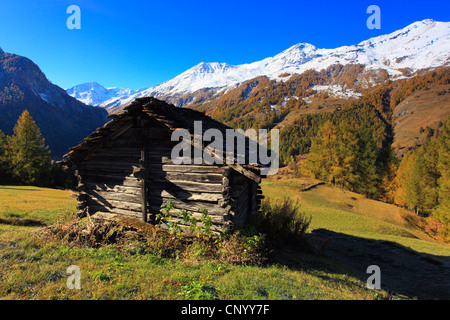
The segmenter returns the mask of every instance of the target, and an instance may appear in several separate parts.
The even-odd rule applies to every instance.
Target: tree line
[[[27,110],[25,110],[18,119],[13,131],[13,136],[7,136],[0,129],[0,184],[31,185],[46,187],[60,187],[71,188],[74,184],[74,179],[72,174],[63,170],[56,162],[51,159],[51,152],[49,148],[45,143],[45,139],[42,135],[39,128]]]
[[[388,195],[389,201],[409,209],[414,212],[423,216],[431,216],[435,218],[444,225],[441,234],[450,239],[450,117],[444,122],[424,144],[411,151],[404,156],[396,170],[394,179],[391,182]]]
[[[441,223],[440,235],[450,240],[450,117],[436,129],[428,128],[419,130],[426,135],[426,142],[411,149],[401,160],[395,157],[391,146],[393,137],[391,118],[393,108],[409,95],[422,90],[427,90],[433,85],[450,83],[449,69],[410,79],[397,84],[388,83],[380,86],[364,95],[360,100],[352,103],[342,111],[319,116],[313,115],[297,120],[297,125],[302,122],[306,125],[296,130],[289,128],[283,133],[288,137],[287,141],[292,143],[282,147],[281,155],[289,161],[295,161],[298,146],[304,152],[308,153],[304,166],[299,168],[303,173],[367,196],[403,207],[423,217],[433,217]]]
[[[442,225],[440,235],[450,240],[450,116],[428,139],[424,144],[410,151],[400,160],[395,157],[390,146],[383,147],[378,144],[370,128],[364,123],[359,124],[343,122],[337,123],[327,120],[319,129],[312,141],[304,166],[299,168],[302,173],[361,194],[367,197],[380,200],[403,207],[423,217],[432,217],[438,220]]]

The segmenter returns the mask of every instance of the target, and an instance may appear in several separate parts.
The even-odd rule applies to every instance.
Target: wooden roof
[[[169,130],[173,131],[177,129],[187,129],[192,136],[194,133],[194,121],[201,121],[203,134],[207,129],[218,129],[223,133],[224,141],[223,151],[226,147],[225,144],[226,130],[231,128],[213,119],[198,111],[186,108],[180,108],[152,97],[146,97],[142,98],[138,98],[124,107],[122,111],[108,115],[112,120],[108,122],[103,126],[99,128],[70,150],[64,157],[63,164],[69,167],[73,164],[81,160],[91,153],[103,146],[108,140],[113,140],[128,130],[133,126],[132,118],[144,115],[156,120],[166,126]],[[232,166],[237,170],[254,180],[261,180],[255,176],[255,174],[259,177],[260,165],[256,164],[252,164],[240,165],[236,164]],[[249,154],[248,143],[246,143],[246,160]],[[210,143],[204,141],[203,148]]]

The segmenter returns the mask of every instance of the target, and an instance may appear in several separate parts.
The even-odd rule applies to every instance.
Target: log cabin
[[[179,108],[151,97],[135,99],[120,112],[109,115],[112,120],[99,128],[66,154],[63,162],[66,167],[74,169],[78,182],[78,210],[92,215],[98,212],[120,215],[154,223],[163,203],[171,199],[174,206],[174,218],[181,209],[192,211],[194,217],[199,216],[205,208],[213,223],[212,230],[219,233],[225,230],[232,230],[244,226],[250,216],[257,214],[262,196],[259,184],[262,177],[261,166],[256,163],[214,163],[176,164],[170,155],[174,147],[180,141],[172,141],[172,132],[177,129],[185,129],[194,135],[194,121],[201,121],[203,132],[212,128],[224,132],[230,128],[198,111],[185,108]],[[203,141],[199,148],[203,149],[207,146]],[[248,145],[246,145],[246,159],[248,159]],[[225,152],[226,140],[223,145]],[[193,149],[200,146],[192,145]]]

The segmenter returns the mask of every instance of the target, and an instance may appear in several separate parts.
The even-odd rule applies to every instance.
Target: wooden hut
[[[138,218],[152,223],[166,199],[173,199],[174,209],[185,209],[193,212],[194,216],[199,215],[202,209],[207,209],[213,223],[212,229],[219,232],[223,230],[243,226],[250,215],[257,213],[260,194],[259,183],[261,179],[261,170],[257,164],[206,164],[174,164],[171,155],[172,149],[179,141],[171,141],[172,132],[176,129],[185,129],[194,134],[194,121],[202,121],[202,131],[213,128],[223,132],[230,128],[208,117],[200,112],[184,108],[179,108],[153,98],[140,98],[127,105],[122,112],[109,115],[113,119],[85,139],[65,156],[64,164],[75,169],[78,180],[78,209],[89,213],[104,212]],[[201,148],[206,148],[202,143]]]

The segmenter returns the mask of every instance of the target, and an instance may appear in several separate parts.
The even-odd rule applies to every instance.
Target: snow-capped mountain
[[[300,42],[277,55],[253,63],[238,65],[232,65],[225,63],[200,63],[174,78],[159,85],[132,93],[114,96],[102,95],[106,100],[102,101],[101,94],[94,104],[111,107],[117,107],[143,96],[152,96],[164,99],[170,97],[171,100],[182,95],[191,94],[200,90],[212,90],[216,93],[220,91],[232,88],[248,80],[261,76],[266,76],[272,79],[279,80],[281,75],[302,73],[309,69],[322,70],[332,65],[363,64],[366,70],[377,69],[386,70],[391,77],[403,76],[405,69],[414,72],[418,70],[448,65],[450,61],[450,23],[427,19],[412,24],[404,28],[389,34],[372,38],[355,45],[341,47],[334,49],[320,49],[310,44]],[[91,90],[87,96],[92,96],[96,94]],[[188,100],[178,104],[183,105],[188,104]],[[79,89],[78,94],[83,97],[83,92]],[[87,99],[82,101],[90,103]]]
[[[78,85],[66,90],[68,94],[82,102],[91,105],[95,106],[108,107],[104,103],[109,100],[113,99],[114,100],[119,99],[130,96],[137,92],[131,89],[126,89],[114,87],[110,88],[106,88],[96,82],[91,82]]]

